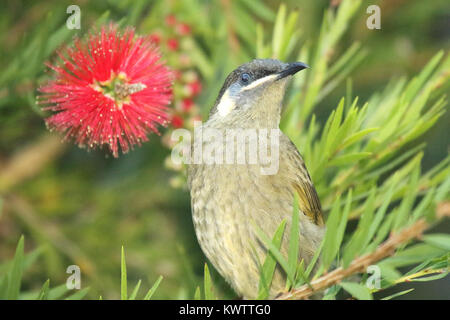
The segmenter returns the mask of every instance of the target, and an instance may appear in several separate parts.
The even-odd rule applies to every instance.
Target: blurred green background
[[[163,163],[170,152],[157,135],[152,135],[149,142],[131,152],[116,159],[106,156],[103,150],[88,152],[69,143],[61,144],[59,135],[47,133],[43,120],[44,114],[35,103],[37,87],[50,77],[43,62],[55,59],[54,51],[64,43],[69,43],[74,35],[82,36],[94,26],[110,20],[135,27],[140,34],[161,34],[161,47],[170,66],[189,77],[198,77],[203,89],[194,101],[204,115],[209,110],[227,73],[239,64],[255,57],[256,21],[270,32],[280,2],[243,0],[191,1],[30,1],[16,1],[2,1],[0,6],[0,192],[3,207],[0,217],[0,263],[11,258],[20,235],[26,236],[26,252],[41,247],[42,253],[25,276],[24,289],[37,289],[49,277],[53,286],[64,283],[68,276],[65,272],[67,266],[74,264],[81,266],[83,287],[90,286],[89,298],[118,298],[120,282],[120,249],[123,244],[126,250],[129,284],[141,279],[146,289],[161,275],[165,277],[154,298],[189,298],[202,279],[205,259],[197,243],[191,221],[189,196],[186,188],[173,188],[179,174],[166,168]],[[450,43],[450,5],[448,1],[395,0],[367,2],[356,15],[338,47],[343,50],[358,40],[367,51],[367,56],[352,73],[353,93],[365,101],[375,90],[379,90],[393,77],[415,75],[437,51],[444,49],[447,53]],[[339,1],[320,1],[293,0],[284,2],[289,10],[299,10],[298,26],[302,39],[313,39],[318,36],[325,7],[338,5]],[[424,171],[442,160],[448,154],[450,117],[448,112],[424,138],[428,143],[423,163]],[[339,99],[346,94],[345,81],[322,101],[315,112],[321,122],[326,117]],[[442,298],[442,288],[448,288],[448,278],[439,282],[428,282],[413,293],[415,298]],[[65,26],[67,17],[66,8],[73,3],[81,8],[81,30],[68,30]],[[378,4],[381,8],[381,30],[369,30],[366,26],[368,4]],[[171,15],[191,28],[188,35],[176,35],[167,21]],[[233,294],[215,273],[214,278],[222,298],[234,298]],[[173,36],[179,41],[179,48],[170,51],[165,41]],[[176,98],[174,108],[183,98],[183,83],[175,87]],[[448,222],[440,226],[441,230],[449,230]]]

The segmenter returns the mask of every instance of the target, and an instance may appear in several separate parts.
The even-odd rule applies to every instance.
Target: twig
[[[426,275],[436,274],[440,274],[448,271],[447,268],[443,268],[439,269],[425,269],[415,273],[404,276],[395,281],[394,283],[397,284],[405,282],[408,282],[418,278],[422,277]]]
[[[354,260],[347,268],[338,268],[327,274],[326,274],[315,280],[311,281],[309,285],[304,285],[299,288],[283,294],[276,299],[280,300],[301,299],[308,299],[311,295],[324,290],[340,282],[344,279],[354,274],[365,272],[367,267],[393,254],[398,246],[410,240],[421,236],[424,231],[430,226],[423,218],[418,220],[410,226],[405,228],[399,232],[390,236],[388,240],[381,244],[373,253],[367,254]],[[450,216],[450,203],[445,202],[438,205],[437,212],[438,217]]]
[[[27,146],[13,155],[5,165],[1,167],[0,176],[0,193],[7,192],[14,186],[26,179],[40,172],[45,165],[61,154],[65,147],[65,146],[56,135],[49,135],[45,134],[35,142]]]
[[[23,198],[18,195],[10,194],[5,197],[5,205],[6,209],[14,214],[28,226],[33,231],[43,239],[48,241],[64,255],[68,257],[82,268],[83,272],[88,275],[95,277],[96,275],[96,267],[91,263],[91,259],[82,251],[78,245],[65,236],[58,227],[58,226],[50,221],[47,221],[39,217],[38,213],[33,209],[32,205]]]

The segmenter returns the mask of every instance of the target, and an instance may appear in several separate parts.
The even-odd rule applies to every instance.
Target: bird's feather
[[[299,209],[314,223],[319,226],[323,226],[324,224],[320,203],[315,189],[313,185],[307,182],[303,183],[299,182],[294,184],[295,191],[296,191],[299,197]]]
[[[315,224],[322,227],[324,224],[320,201],[310,176],[303,160],[294,143],[290,139],[286,137],[286,139],[293,148],[289,148],[291,160],[295,165],[293,169],[294,171],[293,175],[295,176],[293,183],[293,187],[299,198],[299,209]]]

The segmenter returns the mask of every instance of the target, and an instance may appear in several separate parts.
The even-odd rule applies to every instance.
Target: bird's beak
[[[303,69],[310,68],[307,64],[300,62],[296,62],[292,63],[288,63],[284,69],[278,73],[274,73],[259,79],[241,89],[241,91],[245,91],[252,90],[256,88],[263,88],[267,85],[275,82],[286,77],[294,74]]]
[[[277,77],[276,80],[279,80],[288,76],[293,75],[298,72],[309,67],[307,64],[300,62],[296,62],[292,63],[288,63],[284,70],[283,70],[279,72]]]

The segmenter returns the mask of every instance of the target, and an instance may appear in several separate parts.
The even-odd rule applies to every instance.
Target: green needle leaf
[[[164,277],[160,276],[158,278],[150,289],[147,293],[144,298],[144,300],[150,300],[159,286]]]
[[[124,248],[122,245],[121,252],[121,300],[127,300],[127,277],[126,262],[125,257]]]
[[[9,273],[8,282],[7,299],[15,300],[18,299],[21,285],[22,276],[24,265],[24,236],[21,236],[17,246],[15,255],[14,257],[12,266]]]
[[[207,263],[205,263],[204,270],[204,286],[205,300],[213,300],[215,299],[213,291],[213,287],[211,277]]]
[[[137,294],[141,285],[141,280],[139,280],[134,289],[132,293],[129,298],[129,300],[135,300],[137,296]]]
[[[258,297],[257,299],[264,299],[268,298],[271,284],[276,267],[277,261],[275,255],[269,251],[265,259],[264,263],[260,272],[260,277]],[[275,232],[275,233],[271,242],[261,230],[259,230],[260,236],[267,241],[261,240],[268,246],[273,245],[273,249],[278,251],[281,246],[281,243],[286,223],[284,219]]]
[[[49,285],[50,281],[48,278],[47,280],[42,287],[38,295],[37,300],[48,300],[49,289]]]
[[[351,295],[357,299],[362,300],[373,300],[372,294],[371,294],[369,289],[361,284],[349,282],[341,282],[340,284],[344,289],[346,291],[351,294]]]

